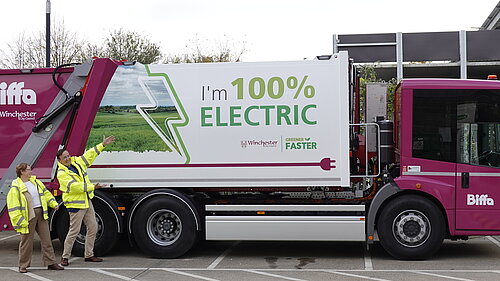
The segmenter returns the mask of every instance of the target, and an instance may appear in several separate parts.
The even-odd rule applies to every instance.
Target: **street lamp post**
[[[47,0],[46,3],[46,67],[50,67],[50,18],[51,8],[51,4],[50,0]]]

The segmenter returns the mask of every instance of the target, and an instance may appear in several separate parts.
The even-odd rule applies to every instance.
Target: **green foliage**
[[[97,44],[89,43],[82,37],[66,28],[63,21],[53,24],[51,36],[51,67],[72,63],[82,63],[94,57],[105,57],[120,60],[135,61],[144,64],[159,63],[164,56],[159,43],[154,42],[144,35],[139,33],[122,29],[110,31],[109,36]],[[201,40],[197,37],[186,45],[187,51],[182,54],[171,55],[164,59],[162,63],[190,63],[213,62],[238,62],[246,51],[245,47],[246,41],[237,42],[226,36],[224,40],[214,43],[216,41],[205,39]],[[45,30],[41,30],[31,35],[20,34],[17,39],[9,41],[6,49],[0,50],[0,68],[40,68],[45,67]]]
[[[189,43],[191,46],[186,53],[178,55],[171,55],[164,60],[164,63],[199,63],[222,62],[238,62],[241,60],[241,56],[246,52],[246,41],[236,42],[233,40],[225,37],[225,40],[214,43],[213,41],[206,39],[202,40],[197,37]]]
[[[102,141],[103,136],[115,135],[116,141],[106,148],[107,151],[132,151],[136,152],[155,151],[172,151],[161,139],[143,118],[140,114],[131,112],[113,111],[116,113],[105,112],[103,108],[97,113],[87,144],[87,149]],[[150,113],[155,121],[160,122],[168,118],[179,118],[178,112],[160,112],[158,113]]]
[[[104,56],[112,59],[119,60],[136,61],[145,64],[156,63],[161,59],[162,55],[160,46],[156,43],[152,42],[146,37],[135,32],[120,29],[110,32],[109,37],[104,40]]]
[[[388,94],[387,98],[388,110],[388,115],[390,120],[392,120],[394,116],[394,97],[396,89],[397,89],[398,81],[396,78],[393,78],[387,82],[388,84]]]

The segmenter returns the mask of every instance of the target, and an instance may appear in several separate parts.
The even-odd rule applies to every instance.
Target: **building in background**
[[[406,78],[440,78],[485,79],[488,75],[493,74],[500,76],[500,26],[500,1],[478,31],[431,32],[409,33],[349,34],[333,35],[333,42],[334,52],[347,50],[357,64],[373,64],[378,77],[387,81],[395,77],[399,79]]]

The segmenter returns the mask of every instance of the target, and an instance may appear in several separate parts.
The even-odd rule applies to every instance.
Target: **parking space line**
[[[428,275],[430,276],[443,278],[455,280],[468,281],[473,281],[475,280],[469,279],[467,279],[455,277],[438,274],[428,272],[420,271],[409,271],[411,272],[424,275]]]
[[[490,236],[486,236],[487,239],[492,242],[497,246],[500,247],[500,242],[494,238]]]
[[[89,269],[92,271],[106,275],[120,279],[124,280],[133,281],[138,281],[138,280],[128,277],[113,273],[99,269]]]
[[[233,249],[235,247],[240,243],[240,241],[236,241],[232,246],[227,249],[218,257],[206,268],[209,269],[215,269],[218,265]]]
[[[254,270],[241,270],[243,271],[258,274],[272,277],[284,279],[288,280],[299,281],[306,281],[308,280],[294,278],[290,277],[283,276],[281,275],[273,274],[265,272]]]
[[[369,247],[367,243],[365,243],[363,244],[364,252],[364,256],[365,270],[373,270],[373,266],[371,257],[371,253],[369,251]]]
[[[51,279],[45,278],[35,274],[29,272],[24,274],[27,275],[35,279],[42,281],[52,281]]]
[[[122,270],[133,271],[143,271],[148,270],[161,271],[163,270],[172,271],[242,271],[253,270],[261,272],[326,272],[330,273],[335,272],[340,272],[344,273],[349,272],[357,273],[376,272],[401,272],[414,273],[416,272],[424,274],[435,273],[440,273],[444,274],[449,273],[495,273],[500,274],[500,268],[496,269],[488,269],[490,270],[482,269],[476,270],[472,269],[468,270],[456,269],[443,269],[439,270],[433,269],[408,270],[402,269],[379,269],[375,270],[353,269],[324,269],[318,268],[310,269],[302,268],[304,269],[290,268],[258,268],[254,269],[242,268],[227,268],[209,269],[202,267],[191,268],[187,267],[158,268],[154,267],[79,267],[65,267],[66,270],[89,270],[118,271]],[[0,270],[12,270],[17,272],[18,268],[16,267],[8,267],[0,266]],[[31,270],[46,270],[48,267],[36,266],[34,267],[30,267]],[[455,277],[447,277],[451,279]]]
[[[323,271],[334,274],[342,275],[350,277],[365,279],[379,281],[389,281],[391,280],[385,279],[383,279],[366,276],[354,274],[344,272],[329,270],[323,270]]]
[[[13,235],[1,238],[0,237],[0,241],[6,240],[14,237],[19,236],[19,234],[15,234]]]
[[[217,279],[214,279],[198,275],[192,274],[185,272],[173,269],[163,269],[163,268],[159,270],[161,270],[173,273],[187,276],[199,279],[210,281],[221,281]],[[187,268],[184,270],[188,270]]]
[[[48,279],[38,275],[34,274],[30,272],[22,274],[24,276],[28,276],[34,279],[36,279],[42,281],[53,281],[50,279]],[[18,272],[19,269],[17,268],[8,268],[13,271]]]

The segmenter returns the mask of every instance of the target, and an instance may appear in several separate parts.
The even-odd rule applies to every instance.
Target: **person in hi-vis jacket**
[[[44,264],[50,270],[60,270],[65,269],[56,263],[55,256],[48,224],[48,207],[58,209],[58,204],[54,197],[46,188],[42,182],[37,179],[32,173],[30,165],[26,163],[21,163],[16,166],[17,178],[12,181],[11,187],[7,195],[7,204],[8,212],[12,225],[16,231],[20,233],[19,256],[19,273],[28,273],[27,269],[31,264],[33,249],[33,242],[35,231],[38,235],[41,243],[42,260]]]
[[[69,230],[64,243],[64,248],[61,260],[61,265],[65,266],[69,265],[69,259],[73,245],[81,227],[82,221],[84,222],[87,228],[85,243],[85,251],[84,256],[86,262],[102,262],[102,259],[94,256],[93,249],[97,231],[97,225],[94,208],[91,200],[94,196],[94,191],[105,186],[99,183],[93,184],[90,181],[87,174],[87,168],[90,167],[94,160],[104,149],[104,148],[115,140],[115,136],[103,137],[103,142],[89,149],[82,156],[71,156],[69,152],[65,149],[59,150],[56,155],[58,161],[57,176],[62,194],[63,202],[69,214],[70,221]]]

